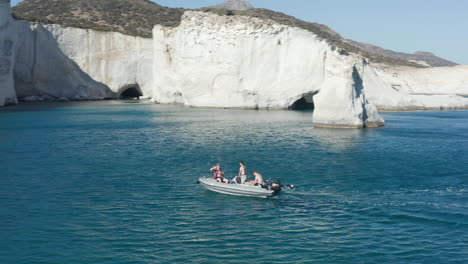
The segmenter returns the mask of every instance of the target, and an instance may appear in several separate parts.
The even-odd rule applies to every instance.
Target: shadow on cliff
[[[352,76],[354,83],[354,88],[356,92],[356,97],[361,97],[361,94],[362,96],[364,92],[364,88],[363,81],[355,65],[353,68],[353,71]],[[364,104],[362,108],[363,108],[362,119],[365,121],[367,121],[369,117],[368,116],[367,110]],[[365,100],[365,98],[362,99]]]
[[[102,83],[96,81],[81,69],[76,62],[69,58],[60,50],[59,45],[52,33],[39,24],[31,24],[21,21],[15,20],[20,35],[17,47],[17,52],[15,68],[15,87],[17,94],[19,100],[29,97],[37,97],[36,99],[41,100],[52,101],[65,98],[69,100],[84,100],[113,99],[117,98],[117,94],[111,91],[109,87]]]

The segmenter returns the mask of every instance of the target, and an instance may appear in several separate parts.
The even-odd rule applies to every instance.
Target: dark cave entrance
[[[305,94],[300,98],[293,103],[289,108],[291,110],[314,110],[315,106],[314,104],[313,97],[316,94],[314,93],[309,93]]]
[[[120,99],[139,99],[139,97],[143,96],[143,95],[138,85],[133,85],[135,86],[129,86],[122,89],[123,91],[120,93],[119,98]]]

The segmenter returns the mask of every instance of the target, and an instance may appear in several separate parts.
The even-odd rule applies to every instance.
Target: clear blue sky
[[[430,51],[437,55],[455,62],[468,65],[468,0],[394,0],[390,1],[378,0],[291,0],[249,0],[256,7],[265,8],[285,13],[304,20],[325,24],[344,36],[351,39],[370,43],[393,50],[411,53],[415,51]],[[196,8],[217,4],[225,0],[154,0],[152,1],[165,6],[175,7]],[[21,0],[12,0],[13,5]]]

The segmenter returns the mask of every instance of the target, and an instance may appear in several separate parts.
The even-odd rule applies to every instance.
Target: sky
[[[468,65],[468,0],[352,0],[249,0],[256,7],[269,9],[285,13],[307,21],[315,22],[327,25],[346,38],[369,43],[397,51],[412,53],[416,51],[429,51],[441,57],[457,63]],[[152,0],[161,5],[173,7],[196,8],[213,5],[223,2],[225,0]],[[11,4],[16,5],[21,0],[13,0]]]

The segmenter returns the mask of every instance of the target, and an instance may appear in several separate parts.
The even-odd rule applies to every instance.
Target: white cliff
[[[426,68],[422,69],[416,68],[405,68],[394,70],[394,74],[392,75],[394,83],[399,83],[406,82],[407,85],[401,85],[405,88],[404,92],[426,94],[459,94],[468,95],[468,66],[459,65],[461,66],[442,67]]]
[[[14,84],[14,79],[13,68],[15,63],[16,51],[15,47],[17,42],[18,35],[15,31],[15,26],[11,17],[11,10],[9,1],[4,0],[0,0],[0,106],[12,104],[17,104],[17,99]]]
[[[76,63],[85,72],[93,79],[106,85],[118,96],[126,89],[130,87],[134,87],[140,91],[142,95],[147,96],[152,93],[152,66],[153,58],[152,39],[129,36],[119,33],[64,27],[57,25],[45,25],[45,27],[53,36],[63,54]]]
[[[62,27],[58,25],[42,25],[35,23],[31,24],[13,19],[11,13],[9,1],[5,0],[0,1],[0,106],[17,103],[18,99],[28,101],[57,100],[82,100],[112,98],[118,97],[125,89],[133,87],[144,95],[152,93],[152,40],[124,35],[119,33],[97,31]]]
[[[428,110],[435,109],[440,110],[463,109],[468,108],[468,99],[458,95],[468,95],[468,66],[460,66],[428,68],[391,67],[387,66],[377,65],[378,66],[365,68],[364,81],[365,92],[369,101],[382,110]]]
[[[104,84],[95,81],[79,68],[77,64],[62,53],[51,33],[42,26],[37,24],[31,24],[13,19],[11,15],[9,0],[0,0],[0,46],[1,50],[0,63],[0,106],[17,103],[18,98],[26,100],[64,100],[101,99],[115,96]]]
[[[468,109],[468,99],[457,95],[468,95],[468,66],[428,68],[414,68],[374,64],[369,64],[366,59],[337,49],[320,39],[313,33],[298,28],[281,25],[272,21],[243,16],[220,16],[209,13],[188,11],[184,15],[178,28],[170,28],[155,26],[153,33],[154,37],[154,100],[163,103],[176,103],[199,107],[288,109],[299,99],[303,98],[315,104],[314,117],[314,126],[337,127],[351,127],[379,126],[384,123],[375,109],[392,110],[445,109]]]
[[[20,36],[16,44],[17,53],[15,67],[15,88],[17,95],[20,100],[30,101],[53,100],[76,100],[97,99],[112,98],[114,95],[107,86],[94,80],[86,73],[72,60],[62,53],[57,44],[55,39],[49,31],[39,24],[30,24],[20,21],[15,21],[17,34]]]
[[[17,97],[21,100],[73,100],[115,98],[128,88],[133,87],[143,95],[161,103],[177,103],[193,107],[237,108],[250,109],[292,109],[300,102],[313,103],[315,107],[313,117],[315,126],[356,128],[381,126],[385,123],[376,110],[455,109],[468,109],[468,99],[456,94],[468,95],[468,66],[430,68],[413,68],[371,64],[364,58],[337,48],[308,31],[267,20],[244,16],[220,16],[212,13],[187,11],[182,18],[181,24],[175,28],[155,26],[153,32],[153,40],[113,33],[51,25],[30,24],[12,19],[8,0],[0,0],[0,106],[17,103]]]
[[[369,104],[363,92],[361,75],[366,65],[361,58],[348,54],[342,55],[339,50],[332,47],[312,33],[304,30],[250,17],[238,16],[219,16],[215,14],[200,12],[186,12],[179,27],[173,28],[155,27],[153,32],[155,61],[154,66],[155,87],[153,97],[155,101],[163,103],[181,103],[189,106],[239,108],[286,109],[303,97],[312,98],[315,105],[314,122],[315,126],[340,127],[381,126],[383,122],[373,105]]]

